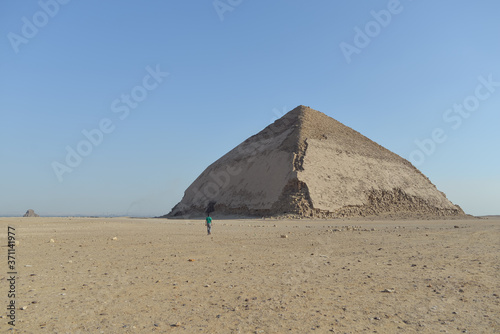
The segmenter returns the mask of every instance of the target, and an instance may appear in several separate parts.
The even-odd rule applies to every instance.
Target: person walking
[[[210,215],[209,213],[206,219],[207,233],[209,235],[211,235],[212,219],[210,216]]]

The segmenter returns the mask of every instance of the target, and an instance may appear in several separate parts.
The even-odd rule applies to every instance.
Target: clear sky
[[[250,136],[267,126],[275,117],[302,104],[323,112],[414,163],[449,199],[474,215],[500,214],[500,2],[496,0],[473,1],[453,0],[350,1],[246,0],[194,1],[138,1],[56,0],[24,1],[6,0],[0,2],[0,215],[21,215],[30,208],[42,215],[118,215],[155,216],[165,214],[181,199],[185,189],[211,163]]]

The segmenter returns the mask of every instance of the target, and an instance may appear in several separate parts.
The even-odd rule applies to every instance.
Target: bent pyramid
[[[257,134],[249,138],[209,166],[186,190],[183,198],[166,217],[186,218],[212,212],[219,215],[243,215],[309,217],[326,218],[379,215],[415,215],[428,214],[440,216],[465,215],[460,207],[452,203],[417,169],[409,162],[348,127],[320,112],[305,106],[298,106]]]

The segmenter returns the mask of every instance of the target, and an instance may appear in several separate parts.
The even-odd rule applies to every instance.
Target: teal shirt
[[[209,224],[213,223],[212,222],[212,218],[211,217],[207,217],[206,219],[206,223]]]

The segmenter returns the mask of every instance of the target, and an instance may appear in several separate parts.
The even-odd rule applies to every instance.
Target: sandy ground
[[[161,219],[98,218],[0,218],[3,259],[0,274],[0,287],[3,305],[0,330],[21,333],[361,333],[500,333],[500,218],[494,217],[488,219],[421,221],[376,221],[334,220],[327,221],[215,220],[212,236],[207,236],[203,221],[181,221]],[[16,327],[9,326],[5,310],[8,302],[7,229],[9,225],[14,227],[19,244],[16,248]],[[360,226],[352,231],[341,226]]]

